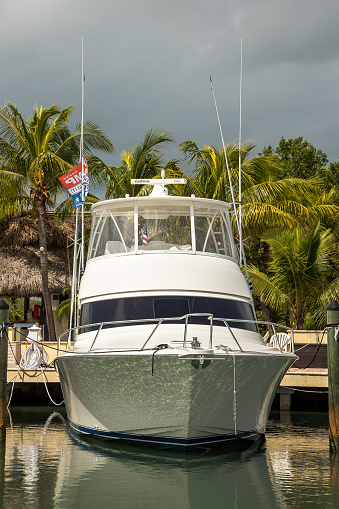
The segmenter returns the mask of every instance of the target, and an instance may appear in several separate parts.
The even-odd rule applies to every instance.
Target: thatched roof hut
[[[29,297],[42,295],[42,287],[40,269],[39,246],[39,233],[38,220],[26,214],[4,219],[0,222],[0,295],[4,297]],[[68,247],[72,242],[73,229],[71,221],[57,222],[50,213],[46,221],[47,233],[49,270],[49,288],[51,293],[61,293],[65,287],[70,286],[72,270]]]
[[[0,295],[3,297],[13,297],[11,298],[23,297],[42,296],[42,284],[41,279],[39,251],[31,248],[12,249],[0,248]],[[66,287],[71,285],[71,278],[70,274],[71,270],[70,265],[67,259],[67,254],[65,249],[53,249],[48,252],[49,268],[49,287],[50,293],[61,293]]]

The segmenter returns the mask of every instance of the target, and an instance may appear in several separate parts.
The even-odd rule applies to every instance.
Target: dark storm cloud
[[[209,82],[212,75],[226,142],[238,138],[239,104],[240,37],[243,36],[243,139],[253,139],[260,149],[269,144],[276,146],[281,136],[288,137],[302,136],[328,154],[330,160],[338,159],[339,151],[337,142],[338,66],[337,50],[339,39],[337,28],[339,5],[335,0],[236,1],[218,0],[138,0],[98,1],[61,0],[57,2],[46,0],[4,0],[0,7],[2,23],[0,51],[2,73],[0,77],[1,105],[9,98],[26,115],[30,113],[35,102],[47,106],[58,101],[62,106],[75,105],[74,122],[80,120],[81,94],[81,34],[85,36],[85,116],[100,121],[116,146],[117,153],[111,161],[118,164],[120,150],[136,144],[150,126],[161,125],[172,130],[177,140],[194,139],[200,146],[212,143],[219,146],[221,142]],[[173,149],[168,151],[168,157],[178,156]]]

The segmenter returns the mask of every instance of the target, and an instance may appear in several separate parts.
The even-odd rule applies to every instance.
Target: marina
[[[339,164],[337,146],[335,39],[339,38],[336,22],[339,6],[260,3],[214,2],[146,3],[75,2],[65,10],[46,5],[5,5],[3,19],[16,21],[4,24],[2,99],[0,119],[0,509],[226,509],[339,509]],[[85,67],[84,38],[89,33]]]

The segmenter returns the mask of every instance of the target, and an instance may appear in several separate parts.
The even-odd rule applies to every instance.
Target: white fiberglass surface
[[[129,199],[125,201],[119,200],[117,205],[114,201],[107,202],[107,208],[102,204],[98,209],[94,209],[89,252],[89,258],[94,258],[98,256],[152,251],[177,251],[209,253],[235,258],[237,255],[229,218],[228,205],[219,207],[212,204],[204,205],[202,200],[195,201],[189,199],[182,201],[164,199],[162,202],[146,199]]]
[[[131,325],[127,327],[103,328],[98,332],[98,328],[94,328],[89,332],[85,332],[77,337],[74,347],[74,351],[81,352],[88,352],[92,347],[92,351],[113,349],[122,350],[134,349],[139,350],[145,345],[145,349],[151,349],[160,344],[167,344],[172,348],[182,348],[185,331],[183,325],[175,324],[162,324],[157,328],[155,322],[143,325]],[[258,333],[246,330],[232,329],[233,334],[225,327],[213,327],[213,333],[212,346],[215,350],[215,353],[225,353],[223,348],[227,347],[234,351],[240,351],[239,344],[242,350],[247,352],[270,353],[274,354],[279,352],[264,343],[261,337]],[[194,324],[189,324],[186,337],[186,346],[190,347],[194,337],[200,342],[202,348],[208,349],[210,345],[210,328],[205,326]]]

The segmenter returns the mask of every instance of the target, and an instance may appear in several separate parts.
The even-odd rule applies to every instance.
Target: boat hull
[[[203,356],[182,355],[160,351],[155,354],[151,352],[140,352],[132,354],[66,354],[56,359],[70,426],[78,433],[89,434],[102,439],[122,440],[150,446],[188,450],[200,447],[212,447],[246,438],[255,439],[264,433],[272,401],[278,386],[285,372],[295,359],[294,355],[275,352],[271,354],[246,353]]]

